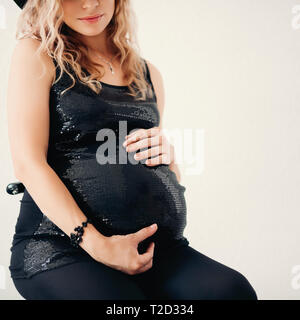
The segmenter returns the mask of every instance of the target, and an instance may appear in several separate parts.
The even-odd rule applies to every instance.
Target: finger
[[[139,160],[155,156],[159,155],[161,151],[160,150],[160,146],[156,146],[144,151],[139,152],[134,155],[134,158],[137,160]]]
[[[159,145],[160,145],[160,141],[159,136],[155,136],[153,137],[149,137],[142,139],[137,140],[139,141],[125,141],[123,144],[124,147],[126,147],[126,151],[129,152],[131,152],[148,147],[153,147]]]
[[[158,227],[156,223],[149,226],[145,227],[134,233],[133,234],[134,238],[137,242],[138,243],[145,239],[149,237],[156,232]]]
[[[130,138],[138,132],[142,130],[145,130],[143,129],[136,129],[134,130],[129,134],[125,136],[125,140],[126,139]]]
[[[127,141],[131,141],[129,140],[134,139],[134,142],[137,139],[141,139],[154,136],[159,134],[160,130],[158,127],[152,127],[154,128],[146,129],[142,129],[137,131],[125,137],[125,138],[127,137]]]
[[[149,142],[148,139],[138,140],[140,139],[136,140],[133,139],[129,141],[125,140],[123,144],[127,152],[131,152],[136,151],[136,150],[145,148],[149,146]]]
[[[125,147],[130,144],[139,140],[138,139],[137,137],[132,137],[130,138],[126,138],[124,142],[123,143],[123,147]]]
[[[151,242],[151,243],[148,247],[146,252],[138,256],[138,261],[141,263],[142,267],[142,268],[147,264],[148,264],[151,259],[153,259],[154,252],[154,248],[155,246],[154,242]]]
[[[142,273],[146,271],[152,267],[153,265],[153,259],[151,259],[148,263],[137,271],[136,274]]]
[[[161,164],[170,164],[170,159],[168,155],[166,154],[160,154],[160,155],[146,160],[145,163],[148,165],[153,166]]]
[[[125,143],[128,144],[132,142],[137,141],[145,137],[149,137],[148,136],[147,130],[143,129],[142,129],[140,130],[139,130],[133,133],[126,138]]]

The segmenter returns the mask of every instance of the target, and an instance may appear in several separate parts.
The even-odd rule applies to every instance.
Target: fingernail
[[[151,224],[151,228],[155,228],[156,224],[156,223],[152,225]]]

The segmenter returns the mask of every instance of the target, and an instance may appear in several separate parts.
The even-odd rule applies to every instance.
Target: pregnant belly
[[[129,163],[123,164],[99,164],[94,157],[85,156],[81,153],[80,157],[74,157],[68,161],[54,161],[60,164],[60,168],[55,169],[85,214],[94,219],[96,228],[105,235],[126,234],[137,231],[142,228],[157,222],[158,229],[154,237],[162,237],[170,239],[181,239],[186,225],[186,203],[184,195],[185,187],[178,183],[176,175],[167,165],[163,164],[151,167],[141,163],[133,164]]]

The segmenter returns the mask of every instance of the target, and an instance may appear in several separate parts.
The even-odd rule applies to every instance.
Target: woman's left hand
[[[130,134],[126,136],[123,145],[126,149],[127,152],[131,152],[148,147],[151,147],[147,150],[139,152],[134,155],[135,160],[139,161],[139,160],[147,159],[144,164],[151,166],[162,164],[172,164],[174,161],[174,147],[167,139],[160,128],[155,127],[148,129],[139,129]],[[151,159],[146,158],[155,157]]]

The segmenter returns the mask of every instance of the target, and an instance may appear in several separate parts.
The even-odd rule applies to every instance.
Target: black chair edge
[[[9,183],[6,188],[6,192],[11,195],[15,195],[21,193],[23,193],[25,189],[25,187],[22,182],[12,182],[14,183]]]

